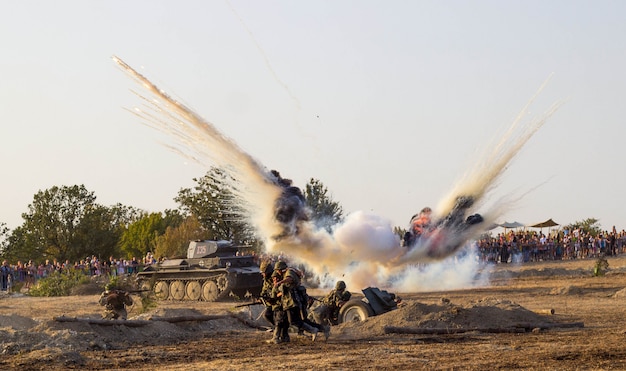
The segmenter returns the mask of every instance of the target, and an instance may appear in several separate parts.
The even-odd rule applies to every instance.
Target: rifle
[[[258,301],[254,302],[248,303],[236,305],[235,308],[247,307],[257,305],[261,305],[264,303]]]
[[[265,295],[257,297],[253,297],[253,302],[249,303],[236,305],[235,308],[246,307],[257,305],[262,305],[269,306],[273,305],[276,300]]]

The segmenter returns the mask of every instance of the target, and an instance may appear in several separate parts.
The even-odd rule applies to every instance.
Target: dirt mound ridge
[[[550,291],[550,295],[579,295],[583,293],[583,290],[579,287],[568,285],[569,286],[559,287],[555,288]]]
[[[333,329],[333,334],[338,337],[365,338],[385,335],[385,327],[405,327],[431,329],[491,328],[512,328],[519,324],[547,323],[551,322],[547,317],[528,310],[513,302],[492,297],[487,297],[464,305],[457,305],[445,299],[438,304],[426,304],[415,301],[408,301],[402,307],[375,317],[370,317],[366,321],[342,324]]]

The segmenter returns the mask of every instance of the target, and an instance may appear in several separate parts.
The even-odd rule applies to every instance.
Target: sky
[[[347,214],[362,210],[390,219],[393,225],[407,227],[410,217],[425,206],[435,206],[484,150],[492,146],[548,77],[550,82],[525,113],[530,118],[542,115],[554,102],[566,101],[515,157],[491,196],[524,195],[501,219],[531,224],[551,218],[561,225],[596,217],[604,229],[626,229],[626,209],[623,205],[626,176],[619,163],[624,159],[626,63],[626,1],[242,1],[25,1],[0,3],[0,155],[3,175],[0,196],[0,221],[12,229],[21,225],[36,192],[56,186],[85,185],[104,206],[119,203],[153,212],[178,207],[174,200],[180,189],[191,187],[213,164],[193,162],[167,149],[172,139],[148,127],[128,110],[141,103],[131,91],[139,88],[111,59],[117,56],[204,117],[257,160],[303,187],[311,177],[320,180]]]

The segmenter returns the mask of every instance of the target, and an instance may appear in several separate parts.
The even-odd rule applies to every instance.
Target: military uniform
[[[322,303],[311,311],[313,319],[318,323],[325,325],[331,324],[336,325],[338,324],[339,313],[341,306],[351,298],[351,293],[344,289],[347,287],[343,281],[338,281],[334,289],[320,301]]]
[[[282,275],[283,279],[273,284],[277,293],[277,297],[280,297],[283,311],[287,314],[288,323],[298,328],[299,332],[306,331],[312,334],[312,340],[315,341],[318,333],[323,330],[327,338],[330,332],[324,327],[307,319],[306,311],[308,304],[306,290],[301,284],[301,277],[299,272],[293,268],[288,268],[284,262],[278,262],[275,267],[275,271],[279,271]]]
[[[288,342],[290,341],[289,332],[289,321],[282,304],[282,294],[281,290],[282,288],[274,284],[284,279],[281,271],[276,268],[273,272],[271,277],[272,281],[272,287],[270,293],[270,298],[273,304],[271,308],[273,313],[275,327],[273,337],[271,342],[277,343]]]
[[[103,319],[118,319],[127,320],[127,313],[126,306],[132,305],[133,303],[132,299],[128,293],[124,291],[120,290],[110,290],[108,289],[100,295],[99,303],[101,306],[105,306],[105,311],[103,315]]]
[[[271,325],[275,326],[274,314],[274,310],[279,304],[277,299],[272,297],[273,283],[272,277],[273,269],[272,265],[268,262],[262,262],[260,266],[260,270],[262,274],[263,278],[262,287],[260,294],[261,301],[266,306],[263,316]]]

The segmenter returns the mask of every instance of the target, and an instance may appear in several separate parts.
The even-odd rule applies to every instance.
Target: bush
[[[40,279],[35,286],[30,289],[29,295],[34,296],[43,296],[47,297],[58,296],[68,296],[73,287],[90,282],[89,278],[83,272],[71,270],[63,273],[55,272],[48,276],[48,277]]]

